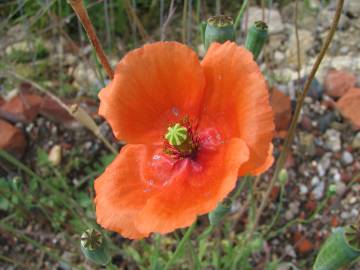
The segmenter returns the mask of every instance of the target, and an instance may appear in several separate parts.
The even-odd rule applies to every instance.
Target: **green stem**
[[[240,195],[248,181],[251,181],[251,176],[247,175],[248,176],[245,176],[243,180],[240,183],[240,184],[233,195],[231,196],[231,200],[233,201]]]
[[[180,254],[184,247],[186,243],[189,239],[191,235],[194,230],[196,225],[196,220],[187,230],[186,232],[179,243],[175,251],[170,259],[165,266],[164,269],[165,270],[169,269],[172,264],[179,258]]]
[[[248,0],[244,0],[237,16],[234,24],[234,29],[236,30],[238,29],[240,25],[245,11],[248,4]]]
[[[42,186],[48,190],[50,192],[61,198],[65,202],[69,202],[73,205],[72,206],[67,203],[64,203],[64,206],[76,217],[80,217],[80,218],[84,224],[88,225],[91,223],[88,223],[86,219],[81,215],[75,211],[75,209],[79,210],[79,206],[77,204],[73,199],[63,195],[63,193],[62,193],[49,184],[46,180],[43,179],[35,173],[28,167],[5,151],[0,149],[0,158],[4,159],[18,168],[22,170],[30,176],[34,178],[40,182]]]
[[[273,227],[277,222],[280,215],[280,213],[283,207],[283,200],[284,196],[285,186],[284,184],[281,185],[280,196],[280,201],[276,211],[276,213],[271,222],[269,226],[264,234],[265,235],[266,235],[270,232]]]
[[[190,255],[191,253],[192,265],[192,269],[196,270],[200,270],[201,268],[201,264],[198,256],[197,255],[193,246],[190,242],[187,242],[187,245],[189,249]]]
[[[268,203],[269,198],[273,187],[278,177],[280,171],[284,166],[291,144],[293,140],[300,115],[301,110],[304,103],[305,98],[310,88],[311,83],[320,65],[331,42],[336,30],[342,11],[344,0],[338,0],[336,10],[331,27],[328,33],[323,45],[317,58],[307,79],[302,93],[296,105],[295,111],[290,126],[287,137],[286,138],[279,157],[277,160],[274,173],[269,184],[265,194],[258,209],[254,225],[250,233],[250,238],[256,230],[261,216],[264,210]]]
[[[156,234],[155,237],[155,250],[152,252],[150,260],[151,266],[151,270],[157,270],[159,265],[158,264],[158,259],[160,251],[160,242],[161,238],[159,234]]]
[[[2,223],[0,223],[0,229],[8,232],[11,234],[15,235],[17,237],[22,239],[35,247],[39,249],[45,253],[56,261],[63,262],[71,266],[72,265],[70,262],[66,261],[62,258],[50,250],[48,247],[44,246],[35,240],[27,236],[22,232],[13,228],[12,227]]]
[[[332,196],[328,193],[326,196],[326,197],[315,210],[308,219],[305,219],[297,218],[289,222],[282,227],[277,230],[271,234],[270,233],[269,238],[273,238],[282,233],[288,228],[296,224],[307,224],[313,221],[316,217],[326,206],[328,202],[331,197]]]
[[[19,258],[14,259],[4,256],[0,254],[0,260],[4,261],[11,264],[13,266],[20,266],[24,269],[28,269],[28,265],[22,264],[24,263],[19,262]]]

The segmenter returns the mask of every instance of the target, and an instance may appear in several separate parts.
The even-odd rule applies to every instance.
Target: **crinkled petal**
[[[110,84],[99,92],[100,104],[99,113],[109,122],[116,137],[129,143],[139,143],[144,144],[158,142],[162,140],[169,123],[179,121],[185,114],[190,117],[197,118],[204,87],[204,76],[197,56],[193,50],[186,46],[176,42],[156,42],[130,52],[117,64],[114,78]]]
[[[269,162],[268,154],[274,131],[273,113],[269,103],[269,97],[267,87],[264,78],[259,69],[250,52],[232,42],[227,42],[221,45],[217,43],[212,44],[201,64],[204,71],[206,83],[201,120],[205,125],[209,125],[209,123],[221,129],[222,136],[228,137],[238,137],[244,140],[249,148],[250,152],[250,159],[239,169],[239,175],[244,175],[255,172],[260,174]]]
[[[140,239],[148,235],[138,231],[133,222],[137,217],[139,212],[144,206],[150,194],[146,192],[146,183],[141,181],[142,176],[139,168],[139,164],[146,164],[148,156],[153,153],[153,148],[136,145],[128,145],[123,147],[120,153],[110,165],[108,166],[103,174],[95,180],[94,186],[96,195],[95,200],[97,222],[103,227],[107,229],[118,233],[125,237],[133,239]]]
[[[273,145],[271,142],[270,147],[265,162],[259,167],[258,167],[250,172],[251,175],[255,175],[255,176],[259,175],[265,171],[266,171],[272,166],[274,162],[273,149]],[[242,166],[239,172],[240,175],[246,175],[247,171],[248,172],[246,167],[244,166]]]
[[[117,232],[126,237],[134,239],[142,238],[153,232],[167,233],[179,228],[188,226],[195,220],[197,216],[211,211],[235,186],[239,168],[248,158],[248,149],[245,143],[240,139],[231,139],[216,148],[199,149],[197,156],[194,160],[190,159],[175,161],[163,154],[160,147],[143,145],[129,145],[124,148],[116,159],[95,182],[97,222],[105,228]]]

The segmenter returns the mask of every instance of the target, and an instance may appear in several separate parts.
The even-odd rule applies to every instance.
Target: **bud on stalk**
[[[360,230],[359,226],[351,225],[349,226],[336,228],[329,237],[321,248],[314,265],[314,270],[337,270],[348,266],[356,260],[360,258]]]
[[[229,40],[230,41],[235,41],[235,34],[234,23],[231,17],[223,15],[219,15],[217,16],[213,16],[208,19],[207,22],[205,30],[204,41],[205,49],[207,50],[211,44],[212,43],[214,42],[223,43]]]
[[[111,260],[111,256],[109,254],[107,246],[102,234],[98,231],[96,229],[90,228],[92,229],[87,229],[81,236],[81,249],[84,255],[89,259],[95,263],[101,265],[105,265],[109,264]]]
[[[266,23],[262,21],[256,21],[250,28],[248,31],[246,39],[245,46],[248,50],[252,52],[254,59],[255,60],[256,60],[260,53],[267,39],[268,33],[268,27]]]

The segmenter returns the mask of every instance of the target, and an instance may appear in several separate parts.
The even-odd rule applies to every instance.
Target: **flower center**
[[[184,117],[181,123],[176,123],[168,127],[168,130],[164,137],[165,138],[164,147],[164,153],[165,153],[176,159],[181,159],[189,157],[195,157],[196,151],[198,147],[199,143],[199,139],[196,133],[194,126],[190,121],[188,117]]]

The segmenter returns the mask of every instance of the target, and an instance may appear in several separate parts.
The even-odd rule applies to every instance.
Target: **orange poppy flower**
[[[117,65],[114,78],[110,84],[100,92],[99,97],[101,101],[99,112],[109,122],[117,139],[126,141],[128,144],[122,148],[120,153],[95,182],[96,199],[95,197],[97,222],[106,229],[115,231],[128,238],[135,239],[146,237],[153,232],[165,234],[178,228],[190,226],[197,217],[214,209],[229,193],[235,187],[238,176],[261,173],[269,168],[273,162],[271,142],[274,130],[273,115],[269,102],[269,97],[265,81],[250,52],[232,42],[211,45],[204,59],[200,63],[195,52],[186,46],[176,42],[156,42],[130,52]]]

